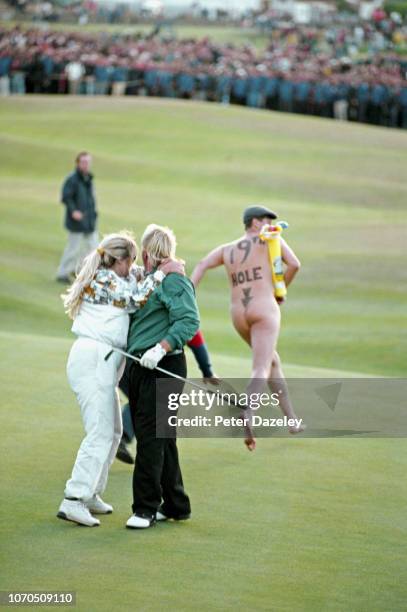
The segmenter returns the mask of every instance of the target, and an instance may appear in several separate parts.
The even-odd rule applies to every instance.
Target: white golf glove
[[[141,358],[140,362],[142,366],[152,370],[156,367],[159,361],[165,356],[166,352],[164,348],[163,348],[159,342],[154,347],[146,351]]]

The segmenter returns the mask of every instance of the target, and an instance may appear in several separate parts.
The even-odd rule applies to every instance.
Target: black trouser
[[[133,361],[130,371],[130,380],[129,397],[133,423],[137,444],[137,449],[133,479],[133,512],[139,515],[155,515],[163,499],[162,511],[166,516],[176,518],[190,513],[190,501],[184,490],[175,437],[169,438],[156,438],[156,420],[158,411],[158,418],[168,418],[168,393],[181,393],[184,386],[182,382],[167,376],[155,370],[150,370]],[[187,372],[185,354],[181,354],[165,356],[159,363],[160,367],[186,378]],[[173,382],[160,396],[160,401],[156,402],[156,378],[170,378]]]

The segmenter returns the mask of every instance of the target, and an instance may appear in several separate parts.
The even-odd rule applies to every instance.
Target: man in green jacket
[[[92,173],[90,171],[92,159],[88,152],[80,152],[76,158],[76,168],[64,181],[61,200],[65,207],[65,227],[68,232],[68,242],[62,256],[57,275],[57,281],[70,284],[71,280],[70,276],[75,272],[83,257],[98,246],[99,239],[96,227],[97,214]]]
[[[171,381],[171,388],[160,394],[160,401],[156,402],[156,380],[166,376],[154,369],[159,363],[162,368],[185,378],[187,374],[186,361],[183,349],[184,344],[194,336],[199,327],[199,315],[193,286],[189,279],[180,274],[173,273],[165,277],[161,285],[155,289],[144,306],[131,316],[127,352],[142,359],[140,364],[133,361],[130,371],[129,397],[137,448],[133,478],[133,514],[125,525],[130,528],[148,528],[156,522],[169,519],[182,520],[189,518],[191,510],[189,498],[184,490],[175,437],[156,438],[156,421],[168,417],[168,404],[165,395],[182,392],[183,383],[168,377]],[[146,272],[153,272],[164,259],[175,256],[176,240],[170,229],[151,224],[145,231],[142,240],[142,256]]]

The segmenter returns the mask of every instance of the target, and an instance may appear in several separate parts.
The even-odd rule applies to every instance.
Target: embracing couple
[[[158,520],[182,520],[190,517],[190,501],[184,490],[175,438],[156,438],[156,379],[166,377],[155,369],[158,363],[166,370],[185,378],[187,373],[183,345],[195,335],[199,327],[199,316],[193,285],[185,275],[183,263],[176,259],[176,239],[171,229],[149,224],[142,237],[141,244],[143,267],[134,265],[138,254],[137,246],[132,236],[125,232],[106,236],[95,250],[87,256],[76,279],[63,297],[67,314],[73,319],[72,330],[77,337],[69,355],[67,367],[68,380],[78,399],[86,435],[80,446],[70,479],[66,483],[64,496],[57,517],[88,526],[97,526],[101,522],[93,515],[111,513],[113,508],[102,500],[101,495],[106,487],[109,468],[115,457],[122,434],[122,421],[117,387],[125,366],[124,357],[116,351],[106,360],[112,346],[127,351],[141,360],[132,362],[130,373],[130,404],[137,443],[137,451],[133,480],[133,512],[125,525],[130,528],[148,528]],[[174,382],[170,392],[182,391],[182,383]]]

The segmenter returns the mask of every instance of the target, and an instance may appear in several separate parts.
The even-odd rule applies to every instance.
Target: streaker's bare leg
[[[298,419],[294,411],[289,395],[287,383],[283,371],[280,358],[277,351],[274,351],[268,379],[268,383],[271,390],[275,393],[279,393],[279,405],[284,415],[291,419]],[[297,426],[290,426],[288,431],[292,434],[296,434],[304,431],[305,425]]]
[[[234,326],[243,339],[252,347],[252,365],[251,380],[246,391],[249,397],[252,393],[261,393],[268,381],[270,372],[270,365],[275,349],[278,337],[280,324],[280,316],[274,317],[261,318],[249,325],[243,315],[235,313],[233,320]],[[255,440],[250,421],[246,427],[246,438],[245,443],[249,450],[254,450],[255,446]],[[244,416],[250,419],[252,413],[247,411]]]
[[[248,345],[251,346],[250,335],[250,327],[240,312],[232,311],[232,320],[234,327],[237,332]]]
[[[237,313],[232,313],[232,318],[235,329],[246,343],[251,347],[250,332],[250,327],[247,323],[244,317]],[[243,429],[245,429],[246,438],[244,439],[245,444],[249,451],[255,450],[256,442],[251,426],[247,426]],[[245,419],[252,416],[247,414],[247,411],[242,411],[241,418]]]
[[[268,318],[262,319],[252,324],[250,330],[250,336],[252,351],[252,367],[251,378],[263,381],[265,385],[268,380],[270,373],[270,364],[275,353],[280,327],[280,319]]]

